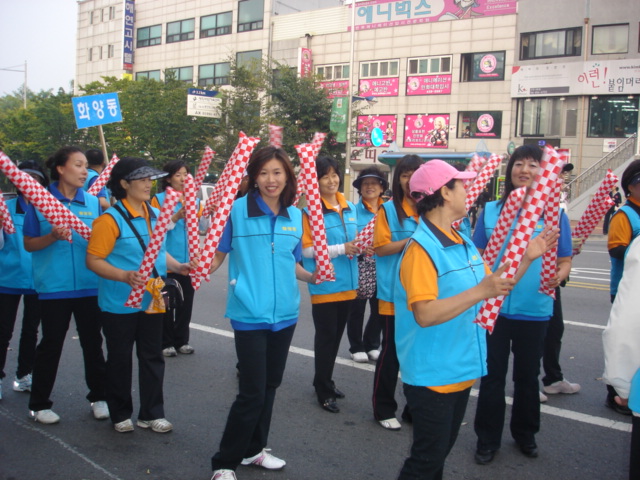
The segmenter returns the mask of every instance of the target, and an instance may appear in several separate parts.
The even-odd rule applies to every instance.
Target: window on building
[[[225,85],[229,84],[230,63],[228,62],[214,64],[202,65],[199,66],[198,79],[198,86],[217,85]]]
[[[326,81],[330,80],[334,80],[349,79],[349,64],[341,64],[339,65],[328,65],[318,66],[316,69],[316,74]]]
[[[259,30],[263,28],[264,10],[264,0],[240,0],[238,4],[238,32],[242,32],[254,30]]]
[[[97,59],[102,60],[103,56],[103,50],[102,46],[96,47],[97,49]]]
[[[368,62],[360,64],[360,78],[394,77],[398,77],[398,70],[399,60],[386,60],[384,61]]]
[[[440,56],[416,58],[408,58],[407,73],[409,75],[447,74],[451,73],[451,64],[452,57],[450,56]]]
[[[87,51],[87,57],[89,62],[93,61],[93,49],[91,46]]]
[[[109,20],[111,20],[115,19],[115,15],[116,11],[115,6],[110,6],[109,8],[109,12],[108,16]]]
[[[501,138],[502,115],[502,111],[459,111],[458,116],[457,129],[458,137],[476,137]]]
[[[160,81],[160,70],[154,70],[150,71],[138,72],[136,74],[136,80],[142,80],[144,79]]]
[[[189,66],[188,67],[172,68],[167,68],[165,75],[165,79],[167,79],[167,76],[173,76],[177,80],[182,81],[186,83],[193,83],[193,67]]]
[[[240,68],[241,67],[249,69],[255,67],[253,66],[259,67],[262,60],[262,50],[254,50],[252,51],[238,52],[236,55],[236,66]]]
[[[520,49],[520,60],[526,60],[539,58],[572,56],[580,56],[582,48],[582,27],[574,28],[521,34]]]
[[[172,43],[194,39],[195,31],[195,19],[190,19],[168,23],[167,26],[166,43]]]
[[[588,137],[608,138],[625,137],[637,132],[638,126],[639,97],[635,95],[628,96],[607,96],[591,97],[589,104],[588,133]]]
[[[200,34],[200,38],[203,38],[222,35],[231,34],[232,16],[232,11],[218,14],[201,17]]]
[[[629,24],[621,24],[619,25],[614,25],[594,26],[593,28],[592,49],[591,54],[603,54],[628,53],[629,33]]]
[[[150,46],[157,45],[161,44],[162,26],[160,25],[154,25],[156,26],[145,27],[137,29],[137,41],[136,45],[138,48]]]
[[[107,57],[109,58],[113,58],[115,53],[115,49],[114,45],[108,45],[108,53]]]
[[[461,82],[492,81],[499,81],[504,80],[505,66],[505,51],[498,52],[482,52],[461,54]]]
[[[540,98],[519,99],[518,104],[518,120],[517,135],[523,137],[548,137],[552,136],[575,137],[577,132],[577,121],[578,97],[546,97]]]

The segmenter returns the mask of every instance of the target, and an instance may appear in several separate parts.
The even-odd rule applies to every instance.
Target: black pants
[[[107,399],[111,420],[115,424],[131,418],[133,412],[132,389],[132,361],[133,347],[135,343],[138,366],[140,406],[138,420],[151,420],[164,418],[163,393],[163,384],[165,365],[162,353],[162,314],[147,314],[141,311],[129,314],[116,314],[102,311],[103,327],[107,349]]]
[[[378,311],[378,301],[375,296],[369,299],[354,299],[347,325],[347,335],[349,340],[351,353],[363,352],[367,352],[378,349],[380,345],[380,337],[382,330],[382,325]],[[363,327],[367,301],[369,302],[370,308],[370,315],[363,332]]]
[[[564,324],[561,300],[561,287],[556,287],[555,292],[556,298],[553,305],[553,314],[549,322],[547,331],[544,342],[543,363],[543,367],[545,374],[542,380],[543,384],[547,386],[564,379],[561,367],[559,362],[564,330]]]
[[[632,434],[631,439],[630,462],[629,480],[636,480],[640,479],[640,418],[634,415],[632,418]]]
[[[312,304],[312,313],[315,329],[314,343],[315,365],[315,374],[313,383],[318,397],[321,401],[335,397],[334,389],[335,385],[332,378],[334,367],[342,336],[350,314],[353,300]]]
[[[397,480],[441,480],[443,476],[444,463],[455,443],[466,409],[471,388],[462,391],[445,394],[438,393],[423,386],[415,386],[404,384],[403,388],[413,420],[413,440],[410,457],[406,459]]]
[[[513,370],[514,394],[510,427],[512,436],[517,443],[526,445],[535,444],[535,435],[540,429],[540,410],[538,377],[540,369],[540,363],[548,321],[511,320],[499,315],[493,334],[487,334],[487,358],[488,374],[481,379],[480,388],[474,425],[478,439],[476,448],[484,450],[496,450],[500,448],[506,408],[505,395],[506,374],[508,369],[510,352],[513,351]]]
[[[211,459],[213,470],[224,469],[235,470],[243,458],[248,458],[260,453],[267,444],[276,392],[282,381],[290,345],[295,329],[295,325],[274,332],[269,330],[234,331],[235,343],[239,366],[239,392],[230,410],[218,452]]]
[[[395,339],[395,317],[388,315],[380,315],[383,324],[382,343],[382,348],[376,366],[374,377],[373,394],[372,398],[374,418],[379,421],[394,417],[398,406],[395,396],[399,370],[399,362],[397,357]]]
[[[167,311],[164,315],[164,323],[162,343],[163,349],[173,346],[177,349],[189,343],[190,325],[192,314],[194,295],[195,292],[191,282],[190,276],[186,276],[173,273],[168,273],[168,277],[177,280],[183,289],[184,300],[181,306],[174,310]]]
[[[603,235],[607,235],[611,218],[616,211],[616,208],[614,204],[606,213],[603,222]]]
[[[38,329],[40,322],[40,305],[37,294],[21,295],[0,293],[0,380],[6,376],[4,370],[8,348],[14,330],[20,298],[23,297],[23,315],[17,362],[16,378],[21,378],[32,372],[37,341]]]
[[[33,373],[33,380],[29,406],[30,410],[37,411],[51,408],[53,404],[50,398],[55,381],[64,343],[72,314],[74,318],[83,354],[85,373],[85,379],[89,392],[86,398],[91,402],[102,401],[106,400],[106,366],[102,348],[101,319],[96,296],[89,297],[41,300],[42,330],[42,338],[36,349]]]

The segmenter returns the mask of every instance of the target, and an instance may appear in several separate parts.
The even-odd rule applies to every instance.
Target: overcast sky
[[[68,92],[75,73],[75,46],[77,18],[77,0],[0,0],[0,96],[12,93],[21,87],[24,81],[24,62],[27,61],[27,84],[29,89],[35,92],[52,89],[56,92],[61,86]],[[281,14],[294,13],[296,8],[315,8],[340,5],[339,0],[276,0],[276,8]],[[12,67],[21,72],[13,72],[2,70]]]

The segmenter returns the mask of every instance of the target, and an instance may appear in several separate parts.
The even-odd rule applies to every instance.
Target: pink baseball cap
[[[409,185],[412,197],[417,200],[425,196],[432,195],[452,179],[459,179],[463,180],[475,178],[478,173],[471,171],[460,171],[451,165],[442,160],[435,159],[426,162],[417,169],[410,178]]]

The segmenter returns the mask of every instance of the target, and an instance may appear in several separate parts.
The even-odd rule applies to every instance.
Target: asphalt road
[[[165,382],[165,412],[176,428],[168,435],[137,429],[132,434],[116,434],[109,421],[94,421],[87,401],[80,349],[75,328],[70,328],[52,399],[55,411],[63,418],[58,425],[40,425],[28,419],[28,394],[12,392],[10,385],[15,369],[16,350],[9,351],[4,388],[4,399],[0,401],[0,479],[129,480],[210,479],[210,456],[216,451],[229,408],[236,393],[235,353],[230,325],[223,317],[226,288],[226,268],[222,268],[197,295],[191,333],[196,354],[167,359]],[[610,307],[608,289],[608,260],[604,236],[588,241],[582,254],[576,258],[570,284],[562,291],[566,325],[561,363],[567,378],[582,385],[581,393],[569,396],[551,396],[542,409],[542,427],[537,439],[540,457],[532,460],[519,453],[505,429],[502,448],[492,465],[478,467],[473,460],[475,440],[472,424],[477,400],[472,395],[460,436],[445,466],[445,479],[627,479],[630,433],[630,420],[604,407],[605,389],[600,378],[603,368],[601,335]],[[239,480],[395,479],[410,446],[412,428],[405,424],[400,432],[385,431],[373,421],[371,410],[373,364],[355,364],[349,359],[347,339],[343,341],[334,379],[348,397],[340,402],[341,414],[326,413],[317,405],[311,383],[313,374],[313,327],[306,287],[302,286],[301,316],[293,342],[284,381],[277,395],[269,447],[289,464],[281,472],[270,472],[254,467],[240,467],[237,472]],[[404,402],[399,381],[397,397],[402,408]],[[11,348],[16,349],[18,332],[14,332]]]

